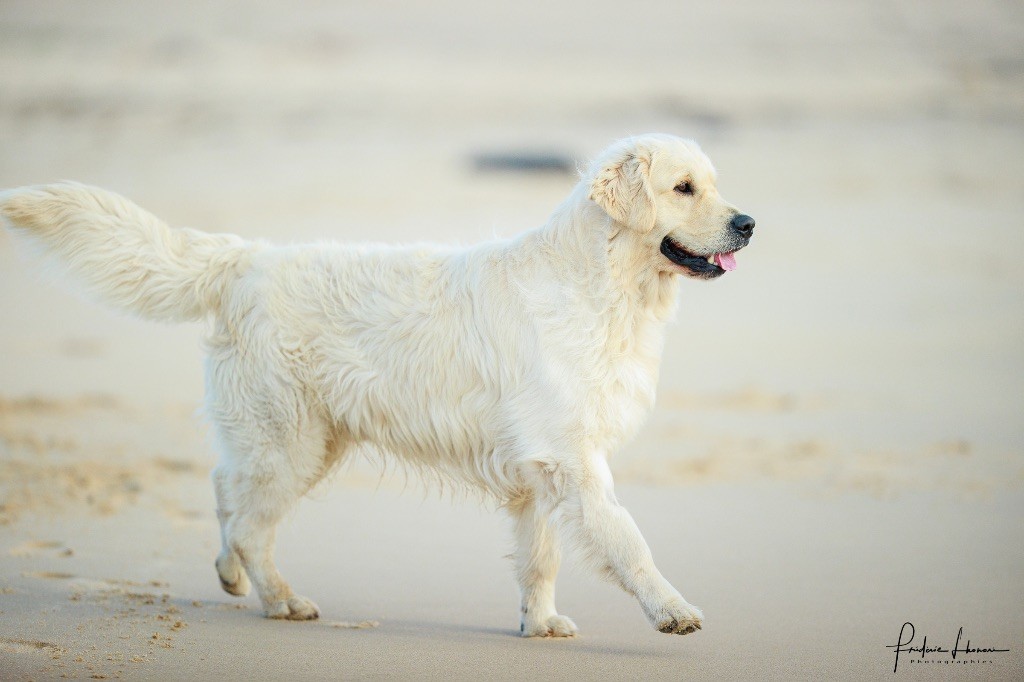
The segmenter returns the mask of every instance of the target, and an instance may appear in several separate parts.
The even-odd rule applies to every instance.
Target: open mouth
[[[702,255],[695,254],[688,251],[667,235],[661,243],[660,250],[668,259],[699,277],[708,279],[717,277],[728,271],[736,269],[735,251]]]

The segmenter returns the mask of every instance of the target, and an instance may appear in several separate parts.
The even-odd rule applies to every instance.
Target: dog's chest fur
[[[618,326],[624,321],[609,319],[607,333],[594,338],[595,352],[588,362],[581,362],[581,375],[587,378],[581,394],[583,411],[581,423],[586,432],[584,436],[596,449],[609,453],[636,433],[654,405],[663,340],[664,326],[655,320],[630,321],[633,324]]]
[[[665,321],[671,311],[675,291],[670,282],[663,292],[659,282],[652,282],[646,291],[637,286],[626,290],[612,283],[610,295],[607,280],[601,283],[605,294],[593,297],[571,295],[561,301],[558,307],[562,313],[546,319],[540,330],[541,344],[548,351],[545,364],[551,368],[554,395],[550,397],[567,415],[561,426],[573,434],[578,448],[609,453],[635,434],[654,405],[659,369],[664,342]]]

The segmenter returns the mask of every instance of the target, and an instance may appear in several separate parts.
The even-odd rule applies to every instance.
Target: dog
[[[99,300],[147,319],[169,321],[208,319],[205,404],[220,459],[212,474],[223,544],[214,565],[225,592],[242,597],[254,585],[268,618],[303,620],[320,616],[314,601],[296,594],[274,566],[275,526],[295,503],[360,444],[373,445],[381,454],[484,492],[501,503],[513,521],[516,546],[513,556],[521,597],[520,632],[525,636],[570,637],[578,632],[573,620],[555,610],[554,585],[560,562],[560,538],[566,537],[597,570],[634,596],[654,629],[686,635],[702,628],[703,615],[662,576],[637,525],[615,497],[608,457],[637,431],[653,406],[666,325],[673,313],[680,278],[713,279],[736,267],[735,252],[748,245],[756,222],[719,196],[714,167],[696,143],[673,136],[654,134],[622,139],[600,154],[545,226],[513,237],[463,248],[322,243],[284,246],[166,225],[119,195],[70,182],[8,190],[0,196],[0,214],[9,231],[39,246]]]

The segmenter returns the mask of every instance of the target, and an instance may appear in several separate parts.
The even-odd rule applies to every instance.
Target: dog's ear
[[[603,161],[593,176],[589,198],[598,204],[616,221],[642,233],[646,233],[653,229],[655,222],[655,199],[650,180],[651,157],[640,150],[632,147]]]

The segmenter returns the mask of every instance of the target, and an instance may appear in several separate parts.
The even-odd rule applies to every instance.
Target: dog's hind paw
[[[575,637],[578,633],[578,628],[569,617],[560,615],[555,615],[538,622],[527,623],[525,622],[521,624],[521,632],[524,637]]]
[[[236,558],[233,562],[230,558],[219,557],[215,564],[222,589],[226,592],[234,596],[242,597],[249,594],[251,587],[250,581],[244,569]]]
[[[287,599],[274,602],[265,607],[266,618],[292,620],[315,620],[321,615],[315,603],[304,597],[295,595]]]

